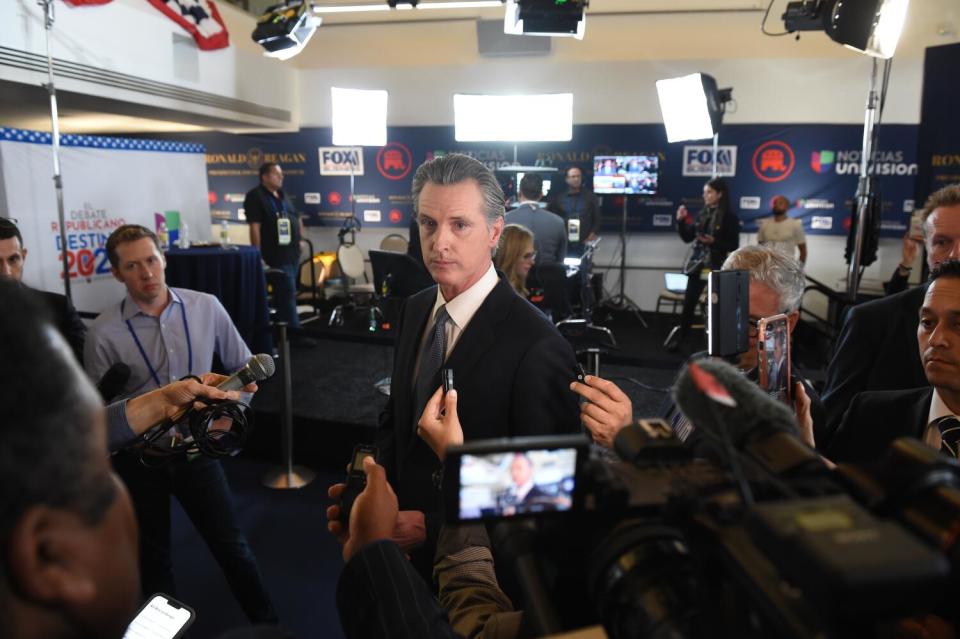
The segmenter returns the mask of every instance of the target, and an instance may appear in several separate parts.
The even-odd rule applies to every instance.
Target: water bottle
[[[229,225],[227,220],[222,220],[220,227],[220,240],[221,244],[224,248],[228,247],[230,243],[229,232]]]
[[[162,251],[165,251],[169,249],[169,238],[167,226],[165,222],[161,221],[158,227],[157,232],[157,237]]]
[[[190,249],[189,229],[188,225],[185,221],[181,220],[178,241],[180,249]]]

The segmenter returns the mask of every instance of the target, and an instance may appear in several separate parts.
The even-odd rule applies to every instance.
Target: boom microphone
[[[723,361],[705,359],[690,363],[680,376],[673,390],[674,399],[680,409],[695,428],[688,441],[696,452],[712,457],[723,457],[722,446],[713,440],[729,438],[735,447],[776,475],[825,468],[818,454],[800,439],[793,412],[784,404],[770,397],[755,384],[746,378],[740,370]],[[717,436],[709,439],[697,430],[704,430]]]

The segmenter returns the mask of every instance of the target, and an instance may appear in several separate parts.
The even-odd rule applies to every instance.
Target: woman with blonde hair
[[[525,285],[528,274],[535,262],[536,254],[534,247],[534,234],[527,228],[518,224],[507,224],[503,230],[499,248],[494,259],[495,267],[505,274],[509,282],[520,295],[527,297],[529,293]]]

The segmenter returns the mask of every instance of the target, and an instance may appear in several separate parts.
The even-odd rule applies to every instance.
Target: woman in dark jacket
[[[684,269],[688,277],[680,323],[669,336],[665,345],[669,351],[675,351],[689,332],[694,312],[706,283],[705,274],[708,270],[720,269],[728,254],[739,246],[740,221],[730,205],[730,197],[727,183],[721,178],[712,178],[703,187],[704,207],[695,221],[684,205],[680,205],[676,214],[680,237],[686,243],[695,242],[691,257]]]

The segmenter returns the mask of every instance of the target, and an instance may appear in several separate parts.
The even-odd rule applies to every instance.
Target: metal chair
[[[588,375],[600,376],[600,354],[620,349],[612,332],[609,328],[591,324],[585,319],[567,319],[557,323],[556,327],[564,338],[570,343],[577,356],[585,355]]]
[[[347,302],[337,305],[331,313],[328,324],[332,326],[342,326],[344,322],[344,312],[370,308],[371,312],[378,313],[379,309],[370,305],[369,300],[374,296],[375,290],[374,285],[367,280],[364,257],[361,249],[354,244],[342,244],[337,251],[337,261],[343,275],[342,287],[330,286],[326,288],[325,292],[337,292],[338,287],[340,293],[347,298]],[[367,303],[358,305],[356,301],[357,297],[364,297]],[[350,282],[354,280],[360,280],[362,278],[362,282]]]
[[[407,253],[409,245],[408,239],[399,234],[392,233],[383,238],[380,244],[380,250],[385,251],[389,251],[399,253]]]

